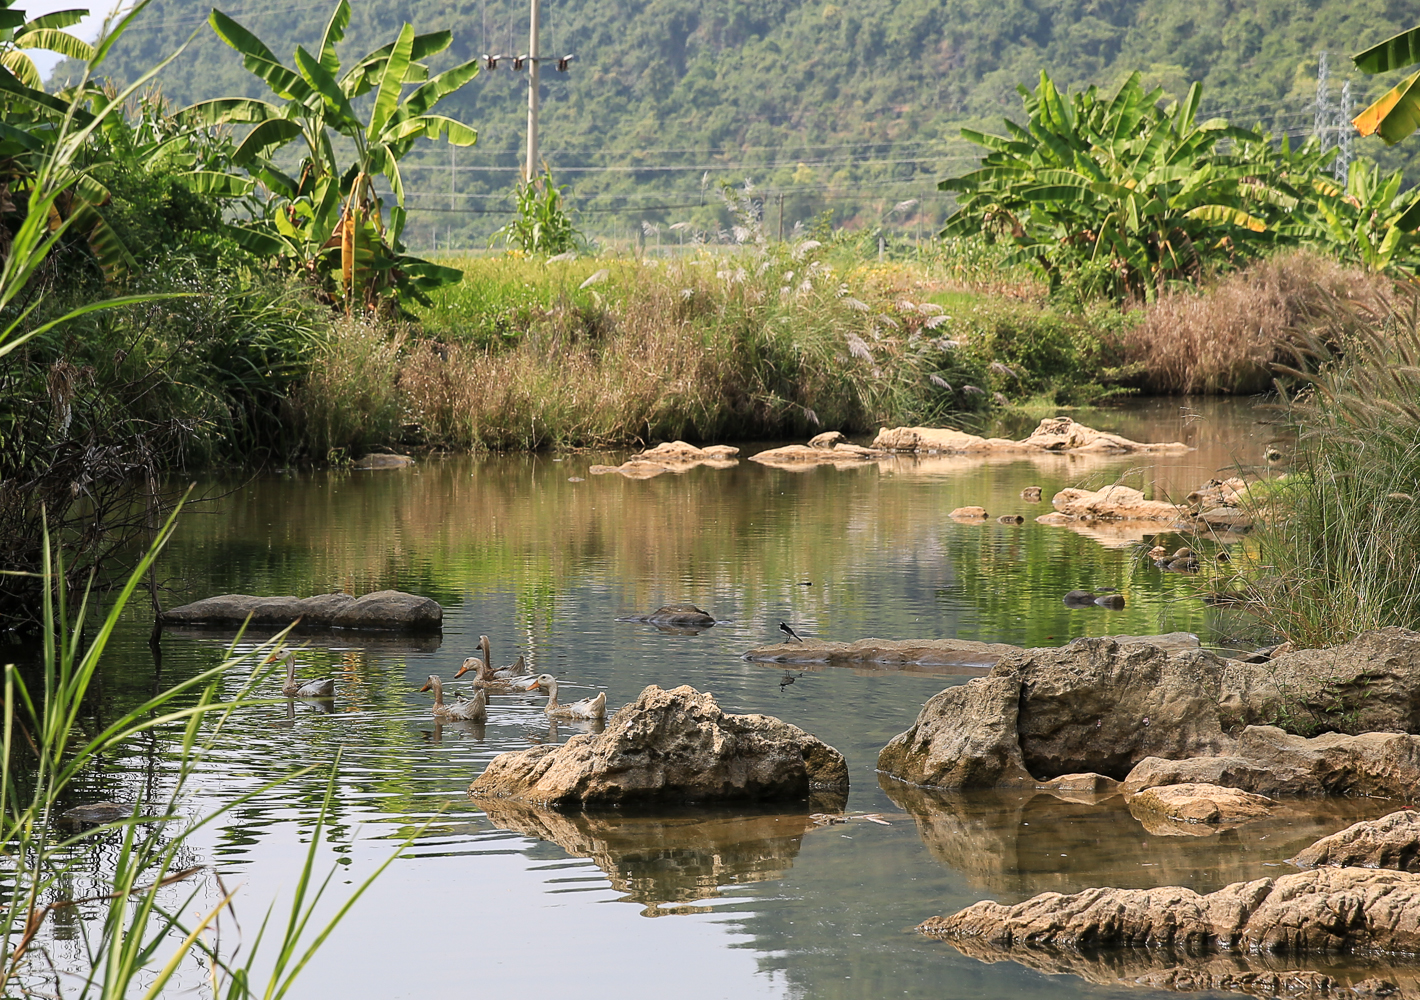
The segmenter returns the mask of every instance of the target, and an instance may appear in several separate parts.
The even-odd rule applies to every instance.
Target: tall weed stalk
[[[1258,536],[1251,592],[1254,607],[1277,632],[1300,644],[1326,647],[1368,630],[1387,626],[1420,627],[1420,291],[1398,284],[1376,309],[1337,303],[1324,327],[1310,335],[1297,353],[1301,363],[1284,371],[1305,386],[1287,402],[1287,412],[1301,434],[1293,473],[1266,495],[1263,527]]]

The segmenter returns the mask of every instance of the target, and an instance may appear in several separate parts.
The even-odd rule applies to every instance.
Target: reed
[[[1288,371],[1304,388],[1287,401],[1287,413],[1301,434],[1294,472],[1268,494],[1265,526],[1257,536],[1254,568],[1248,591],[1252,608],[1278,633],[1299,644],[1327,647],[1367,630],[1388,626],[1420,627],[1420,395],[1420,295],[1412,286],[1396,286],[1374,307],[1338,302],[1321,326],[1297,348],[1298,363]]]

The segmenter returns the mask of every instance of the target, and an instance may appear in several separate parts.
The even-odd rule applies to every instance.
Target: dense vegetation
[[[569,183],[589,235],[674,241],[663,225],[687,219],[710,231],[727,222],[712,194],[716,182],[751,179],[770,194],[769,222],[778,228],[778,192],[785,193],[785,230],[831,209],[836,221],[927,233],[950,204],[934,183],[969,166],[979,154],[957,136],[960,126],[997,130],[1000,117],[1018,110],[1017,85],[1033,86],[1044,67],[1063,91],[1096,84],[1111,92],[1135,70],[1170,98],[1183,98],[1193,80],[1204,85],[1203,118],[1225,114],[1237,124],[1299,135],[1312,131],[1318,52],[1331,50],[1333,105],[1349,75],[1356,110],[1396,80],[1355,74],[1344,56],[1391,34],[1413,13],[1387,0],[1283,0],[1171,2],[1164,0],[974,0],[945,4],[922,0],[835,0],[829,4],[765,0],[707,5],[683,0],[547,0],[543,51],[578,53],[570,74],[544,70],[543,147],[558,179]],[[407,174],[411,197],[410,241],[426,249],[437,228],[440,244],[482,245],[510,210],[525,123],[525,81],[503,62],[448,101],[449,114],[480,128],[480,143],[469,152],[416,151]],[[426,0],[401,4],[358,4],[342,51],[363,52],[395,34],[402,21],[455,32],[446,65],[491,53],[526,51],[526,5],[510,0]],[[220,96],[258,96],[262,90],[230,49],[206,31],[163,74],[163,92],[179,104]],[[207,5],[184,0],[155,0],[143,20],[117,47],[108,65],[119,79],[133,79],[187,39],[207,15]],[[262,37],[284,37],[314,49],[324,27],[327,6],[251,4],[223,8]],[[1389,169],[1415,154],[1402,146],[1383,161]],[[1374,155],[1381,143],[1366,139],[1356,149]],[[661,233],[641,234],[642,221],[661,225]],[[895,204],[915,198],[922,204],[893,213]]]

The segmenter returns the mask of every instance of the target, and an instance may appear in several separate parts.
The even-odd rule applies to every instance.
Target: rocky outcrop
[[[495,826],[559,845],[568,855],[593,859],[625,900],[643,904],[646,917],[689,911],[687,904],[716,897],[724,886],[780,879],[792,868],[806,834],[818,827],[806,809],[790,812],[735,809],[708,813],[699,809],[692,815],[623,815],[620,811],[566,812],[544,808],[513,800],[488,798],[480,802],[489,821]]]
[[[1125,781],[1130,794],[1152,785],[1205,782],[1262,794],[1346,792],[1383,795],[1408,794],[1405,783],[1417,781],[1417,739],[1402,734],[1420,727],[1415,708],[1420,704],[1420,633],[1387,628],[1328,650],[1292,652],[1258,664],[1226,659],[1204,649],[1165,649],[1155,640],[1079,639],[1063,647],[1021,650],[1001,657],[988,675],[1000,700],[1017,697],[1016,735],[1022,766],[1037,780],[1089,770]],[[939,769],[913,757],[934,745],[939,733],[967,753],[974,746],[997,747],[1004,738],[999,719],[973,714],[975,702],[936,698],[926,704],[912,729],[892,740],[879,761],[882,770],[908,781],[921,781]],[[1307,740],[1266,724],[1288,720],[1310,726],[1341,724],[1366,732],[1355,737],[1332,733]],[[986,781],[1001,756],[996,750],[980,767],[964,761],[940,774]],[[1003,771],[1002,780],[1015,781],[1014,773]]]
[[[806,639],[804,643],[786,642],[757,647],[743,654],[742,658],[749,661],[802,664],[865,665],[913,665],[935,667],[989,668],[1006,656],[1022,652],[1021,647],[1005,644],[952,639],[914,640],[892,640],[868,638],[848,643]],[[1179,632],[1156,636],[1115,636],[1110,638],[1121,644],[1136,642],[1147,643],[1162,649],[1199,649],[1198,637],[1190,633]]]
[[[1408,799],[1420,796],[1420,736],[1398,733],[1366,733],[1354,736],[1332,733],[1308,739],[1272,726],[1248,726],[1228,754],[1175,760],[1154,758],[1142,760],[1127,775],[1121,789],[1131,796],[1150,787],[1202,781],[1266,795],[1364,795]]]
[[[873,444],[874,448],[897,452],[974,454],[979,453],[1057,453],[1116,454],[1174,452],[1189,451],[1188,445],[1177,442],[1153,444],[1136,442],[1116,435],[1098,431],[1077,423],[1068,417],[1044,418],[1033,433],[1020,441],[995,438],[983,438],[949,428],[907,427],[881,430]]]
[[[1155,835],[1210,835],[1220,829],[1233,828],[1268,815],[1276,803],[1268,797],[1236,789],[1205,783],[1186,783],[1152,787],[1132,796],[1128,802],[1130,813]],[[1195,830],[1200,825],[1210,829]]]
[[[1362,954],[1420,953],[1420,875],[1404,872],[1349,868],[1322,868],[1296,874],[1236,883],[1206,896],[1178,886],[1149,889],[1096,888],[1069,895],[1049,892],[1013,906],[983,900],[951,916],[929,918],[917,930],[939,938],[977,938],[999,948],[1052,946],[1070,948],[1171,948],[1194,954],[1227,951],[1298,955],[1344,952]]]
[[[711,696],[684,685],[669,691],[653,685],[644,689],[636,701],[618,710],[599,735],[577,735],[560,745],[545,745],[498,755],[468,789],[474,797],[512,798],[549,806],[606,806],[695,802],[801,800],[816,792],[847,794],[849,774],[842,754],[802,730],[768,715],[725,715]]]
[[[592,465],[588,474],[599,475],[615,473],[634,479],[647,479],[667,473],[682,473],[698,466],[705,466],[716,469],[728,469],[738,464],[738,448],[721,445],[699,448],[680,440],[661,444],[632,456],[620,466]]]
[[[1406,808],[1375,820],[1359,822],[1339,832],[1319,840],[1289,860],[1300,867],[1316,867],[1323,866],[1377,868],[1420,873],[1420,812]]]
[[[247,595],[224,595],[205,599],[162,612],[160,620],[165,625],[227,627],[238,626],[248,621],[257,625],[286,626],[298,621],[302,627],[415,632],[436,632],[442,628],[442,608],[435,600],[397,591],[387,590],[368,594],[358,598],[342,593],[325,594],[303,599],[292,596],[266,597]]]

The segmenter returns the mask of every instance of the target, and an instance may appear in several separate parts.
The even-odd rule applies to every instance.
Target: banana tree
[[[475,77],[478,61],[464,62],[432,77],[423,60],[448,48],[453,38],[449,31],[418,34],[406,23],[395,40],[363,57],[343,72],[336,51],[352,16],[348,0],[338,0],[315,55],[298,45],[292,68],[281,62],[260,39],[215,8],[208,21],[219,37],[242,56],[245,67],[263,80],[282,103],[249,99],[221,99],[196,104],[184,112],[199,121],[253,126],[233,155],[233,163],[244,168],[274,195],[266,217],[234,230],[237,239],[250,249],[291,259],[324,283],[334,276],[347,311],[376,308],[390,291],[422,300],[424,290],[461,278],[461,272],[406,255],[400,239],[405,220],[405,190],[398,162],[420,138],[469,147],[477,140],[476,130],[431,109]],[[298,141],[304,148],[295,177],[281,170],[274,161],[279,150]],[[342,136],[354,143],[354,163],[341,167],[332,136]],[[375,179],[382,177],[394,199],[387,221]],[[353,102],[372,93],[368,115],[358,115]]]
[[[1387,145],[1393,145],[1413,133],[1420,124],[1420,72],[1414,72],[1353,119],[1353,124],[1364,137],[1377,133]],[[1411,66],[1420,62],[1420,25],[1393,36],[1354,56],[1352,61],[1361,72],[1375,74]]]
[[[33,19],[27,18],[25,12],[14,8],[14,0],[0,0],[0,63],[26,86],[37,89],[42,87],[42,80],[37,68],[25,50],[44,50],[85,62],[93,58],[94,48],[78,37],[63,30],[77,23],[90,12],[86,9],[70,9],[52,12]]]
[[[1007,136],[962,129],[963,137],[989,150],[978,169],[940,182],[939,189],[958,192],[958,205],[941,234],[947,237],[983,231],[990,238],[1006,238],[1016,245],[1015,261],[1036,263],[1055,286],[1070,278],[1082,294],[1106,293],[1121,299],[1152,299],[1169,281],[1197,281],[1209,267],[1249,253],[1253,247],[1287,238],[1278,225],[1299,204],[1300,187],[1330,155],[1314,148],[1274,150],[1264,136],[1217,119],[1196,122],[1202,87],[1195,83],[1182,101],[1163,107],[1161,90],[1145,91],[1136,72],[1109,98],[1094,88],[1066,97],[1044,72],[1034,93],[1021,89],[1027,124],[1005,121]]]
[[[1317,197],[1312,201],[1310,217],[1299,222],[1295,231],[1302,239],[1354,260],[1370,271],[1413,270],[1406,254],[1420,242],[1420,189],[1402,190],[1402,170],[1383,176],[1378,165],[1362,157],[1349,165],[1346,183],[1343,187],[1324,175],[1313,181]]]

